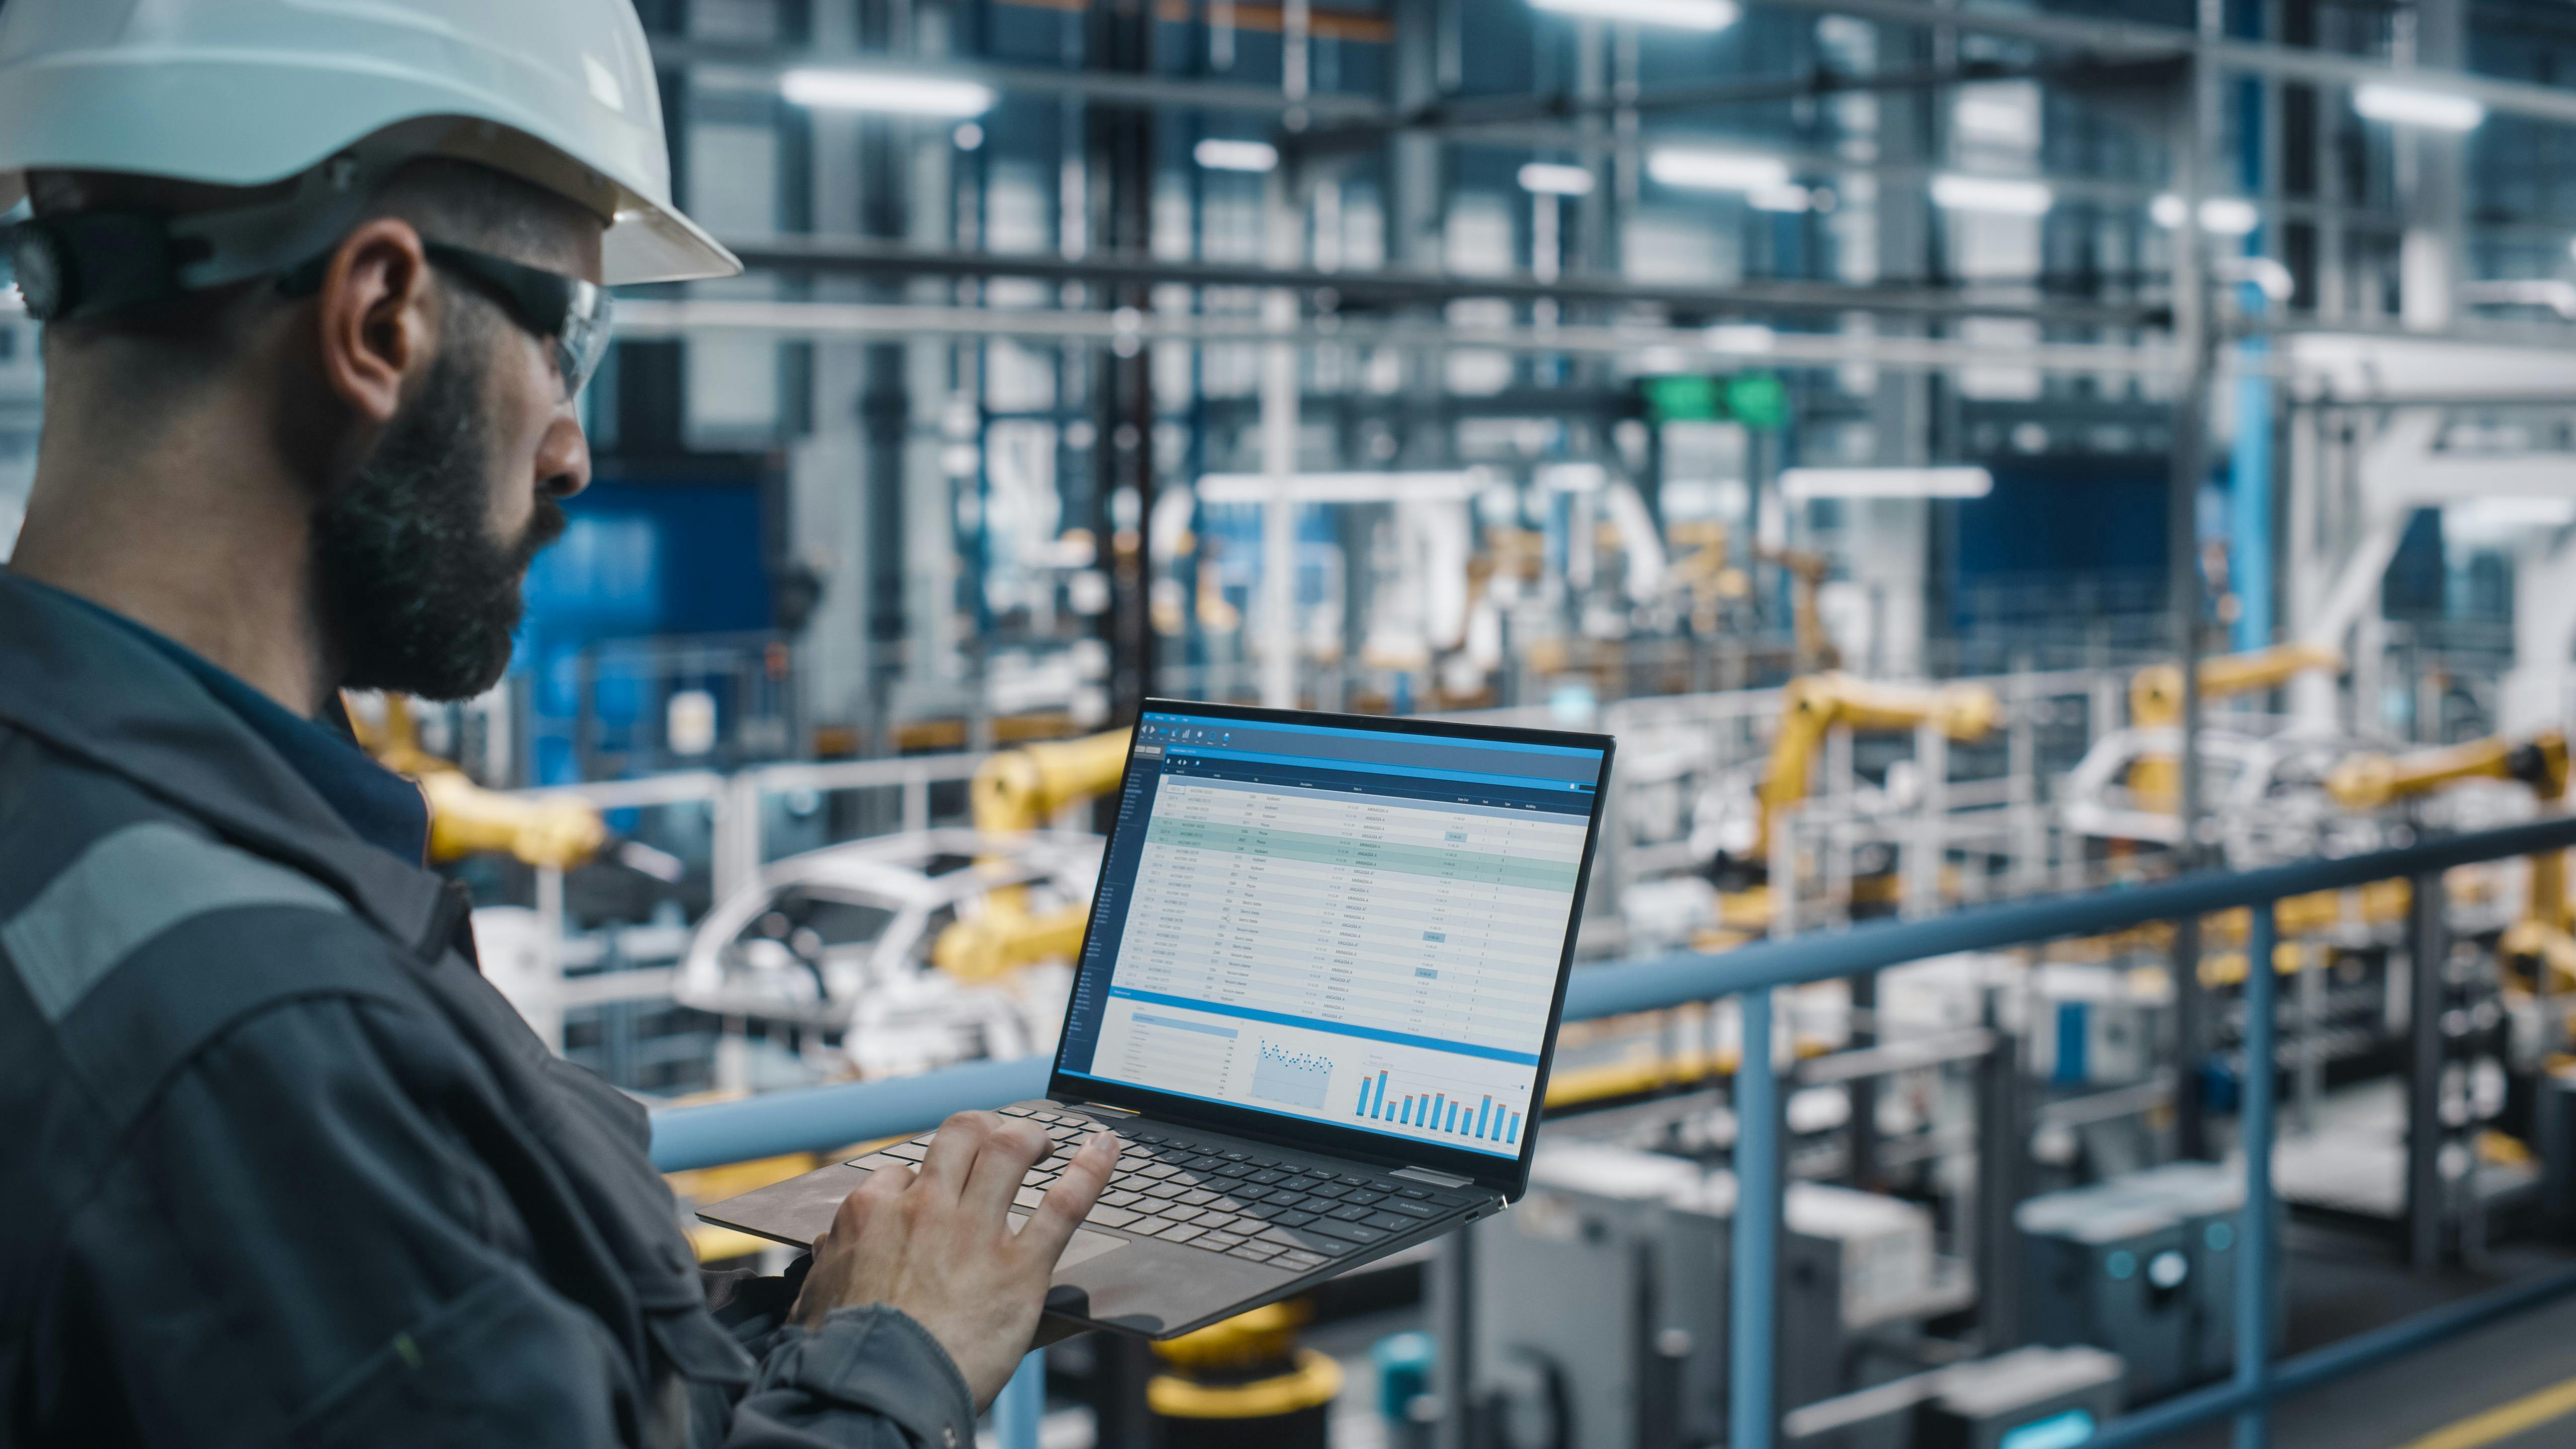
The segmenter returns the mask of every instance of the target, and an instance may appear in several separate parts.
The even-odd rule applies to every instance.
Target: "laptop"
[[[999,1109],[1037,1123],[1058,1146],[1026,1179],[1016,1211],[1029,1210],[1092,1131],[1115,1130],[1126,1146],[1110,1186],[1061,1259],[1045,1306],[1082,1326],[1167,1338],[1232,1316],[1498,1212],[1525,1191],[1615,745],[1606,735],[1149,700],[1134,734],[1046,1098]],[[871,1172],[910,1170],[933,1138],[926,1135],[701,1209],[704,1221],[802,1247],[823,1234],[842,1198]]]

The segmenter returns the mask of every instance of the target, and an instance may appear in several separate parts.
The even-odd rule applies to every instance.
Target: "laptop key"
[[[1228,1250],[1227,1255],[1257,1263],[1266,1262],[1280,1255],[1282,1250],[1275,1245],[1257,1242],[1245,1242]]]
[[[1035,1115],[1035,1109],[1017,1106],[1010,1106],[998,1110],[1003,1115],[1007,1115],[1027,1117]]]
[[[1289,1211],[1275,1214],[1270,1221],[1282,1228],[1299,1228],[1316,1221],[1318,1215],[1308,1211]]]
[[[1265,1186],[1276,1184],[1285,1180],[1290,1175],[1281,1169],[1271,1168],[1253,1174],[1249,1180],[1253,1183]]]
[[[1203,1235],[1205,1230],[1194,1225],[1184,1224],[1166,1228],[1159,1236],[1159,1241],[1187,1243]]]
[[[1019,1206],[1033,1210],[1038,1207],[1043,1198],[1042,1190],[1030,1187],[1024,1187],[1015,1192],[1014,1201]]]
[[[1176,1225],[1155,1217],[1141,1217],[1133,1221],[1125,1227],[1124,1231],[1137,1236],[1154,1237],[1158,1236],[1167,1229]]]
[[[1109,1228],[1123,1228],[1138,1220],[1139,1214],[1114,1207],[1098,1206],[1085,1219],[1086,1225]]]
[[[884,1149],[877,1155],[904,1159],[915,1162],[923,1160],[926,1155],[926,1148],[916,1143],[903,1143]]]
[[[1328,1213],[1342,1206],[1337,1200],[1319,1195],[1309,1195],[1299,1199],[1296,1205],[1301,1210],[1318,1213]]]
[[[1146,1196],[1161,1199],[1175,1199],[1192,1190],[1186,1183],[1171,1181],[1161,1182],[1146,1190]]]
[[[913,1161],[896,1157],[880,1152],[849,1160],[844,1165],[871,1171],[890,1166],[910,1168],[914,1165]]]
[[[1404,1198],[1419,1201],[1431,1199],[1432,1194],[1419,1188],[1399,1188],[1398,1195]]]
[[[1219,1194],[1203,1189],[1195,1189],[1181,1194],[1178,1201],[1195,1206],[1202,1206],[1218,1201]]]
[[[1204,1210],[1197,1207],[1182,1205],[1166,1205],[1155,1214],[1166,1220],[1174,1222],[1189,1222],[1204,1216]]]
[[[1362,1205],[1373,1205],[1384,1201],[1387,1196],[1383,1193],[1372,1191],[1354,1191],[1345,1198],[1346,1202]]]
[[[1358,1222],[1366,1220],[1371,1214],[1372,1210],[1365,1206],[1352,1205],[1338,1208],[1325,1216],[1333,1220]]]
[[[1221,1252],[1241,1245],[1248,1240],[1241,1235],[1212,1229],[1196,1240],[1193,1245],[1210,1251]]]
[[[1308,1231],[1342,1239],[1353,1244],[1366,1245],[1382,1241],[1390,1235],[1387,1231],[1360,1223],[1321,1219],[1309,1226]]]
[[[1383,1211],[1400,1214],[1416,1219],[1425,1220],[1439,1216],[1441,1210],[1429,1204],[1404,1200],[1399,1198],[1386,1201],[1380,1205]]]
[[[1274,1226],[1260,1234],[1261,1240],[1275,1243],[1284,1247],[1299,1249],[1326,1257],[1338,1257],[1356,1250],[1357,1245],[1308,1232],[1287,1230]]]
[[[1404,1232],[1420,1225],[1416,1220],[1383,1211],[1372,1211],[1368,1217],[1362,1220],[1366,1224],[1393,1232]]]
[[[1352,1190],[1346,1186],[1335,1184],[1318,1185],[1310,1191],[1310,1196],[1338,1199],[1345,1197]]]
[[[1272,1260],[1275,1265],[1300,1271],[1321,1266],[1328,1261],[1325,1257],[1301,1249],[1289,1248],[1279,1252]]]

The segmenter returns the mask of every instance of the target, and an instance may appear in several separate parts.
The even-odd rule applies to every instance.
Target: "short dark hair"
[[[45,329],[47,362],[57,361],[56,346],[96,357],[106,381],[120,388],[154,392],[217,376],[234,355],[245,319],[274,295],[273,278],[264,277],[188,293],[99,317],[51,324]],[[363,220],[389,215],[410,222],[426,238],[513,255],[557,247],[566,228],[601,224],[586,208],[543,187],[475,162],[431,155],[411,160],[386,179],[361,215]],[[293,180],[254,188],[234,188],[122,173],[39,171],[29,174],[30,203],[38,216],[105,210],[180,214],[253,205],[289,194]],[[454,295],[477,295],[460,287]]]

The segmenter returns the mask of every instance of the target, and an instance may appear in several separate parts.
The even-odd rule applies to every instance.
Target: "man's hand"
[[[965,1112],[944,1122],[918,1171],[878,1170],[843,1200],[830,1230],[815,1243],[815,1259],[794,1312],[794,1321],[811,1328],[835,1308],[884,1302],[913,1318],[944,1346],[964,1376],[979,1408],[990,1405],[1030,1347],[1055,1264],[1110,1179],[1121,1146],[1113,1133],[1097,1133],[1076,1154],[1016,1234],[1007,1215],[1027,1171],[1052,1151],[1052,1143],[1035,1123],[985,1112]]]

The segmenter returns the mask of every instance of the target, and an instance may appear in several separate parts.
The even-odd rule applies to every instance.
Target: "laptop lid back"
[[[1129,756],[1050,1090],[1363,1159],[1430,1166],[1517,1197],[1524,1189],[1614,749],[1609,736],[1159,701],[1147,701]]]

